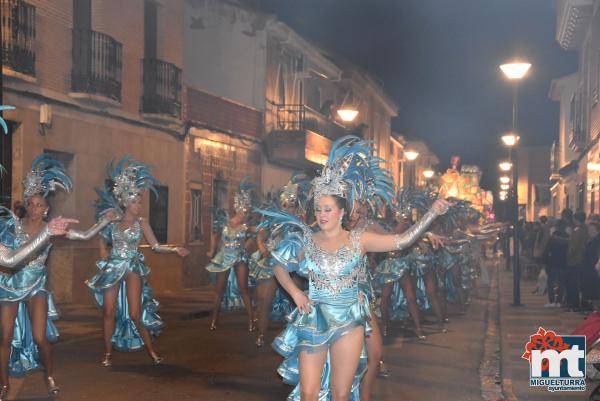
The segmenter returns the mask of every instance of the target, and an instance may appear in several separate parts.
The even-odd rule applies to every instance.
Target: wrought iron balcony
[[[0,0],[0,8],[2,36],[2,66],[6,66],[16,72],[34,77],[35,75],[35,56],[34,45],[36,30],[36,8],[33,6],[21,0]]]
[[[331,140],[335,140],[347,134],[345,127],[337,123],[333,120],[324,116],[320,113],[303,104],[293,104],[291,105],[276,105],[276,113],[277,121],[276,130],[285,131],[298,131],[309,130],[326,138]]]
[[[142,113],[162,115],[166,115],[179,118],[181,109],[181,70],[173,64],[163,61],[155,59],[143,59],[143,91],[141,109]]]
[[[73,58],[72,77],[72,92],[93,95],[97,95],[120,102],[121,96],[122,44],[105,34],[86,29],[74,28],[73,33],[73,41],[72,54]]]

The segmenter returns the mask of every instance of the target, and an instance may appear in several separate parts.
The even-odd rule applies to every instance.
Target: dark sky
[[[496,187],[497,162],[507,154],[500,144],[499,134],[511,128],[511,88],[498,68],[500,64],[515,57],[525,58],[534,65],[520,87],[519,129],[523,145],[551,144],[558,131],[558,104],[547,98],[551,79],[577,71],[577,53],[563,51],[555,41],[556,11],[551,0],[263,0],[263,4],[281,19],[310,40],[324,47],[335,51],[368,70],[383,80],[385,89],[400,108],[399,116],[392,121],[394,131],[410,139],[424,139],[441,159],[438,171],[447,168],[451,154],[459,154],[465,163],[479,164],[484,170],[483,184],[491,189]]]

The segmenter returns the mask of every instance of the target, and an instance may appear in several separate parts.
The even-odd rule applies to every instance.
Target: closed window
[[[150,198],[150,225],[156,237],[160,243],[167,243],[168,237],[168,186],[158,186],[157,188],[158,197],[152,196]]]

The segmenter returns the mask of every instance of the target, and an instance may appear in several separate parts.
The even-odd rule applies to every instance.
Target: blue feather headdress
[[[238,212],[247,212],[251,210],[256,199],[255,193],[256,185],[250,182],[250,176],[246,176],[239,182],[238,189],[234,198],[234,210]]]
[[[416,209],[418,214],[423,214],[427,212],[437,197],[437,195],[428,188],[420,189],[422,188],[417,188],[403,187],[398,190],[396,197],[395,210],[396,214],[404,218],[411,218],[413,210]]]
[[[305,211],[307,207],[308,195],[310,188],[310,181],[307,175],[303,173],[295,173],[287,184],[281,188],[278,199],[280,205],[287,202],[292,202],[296,204],[300,211]]]
[[[145,190],[149,190],[158,196],[155,186],[159,185],[159,181],[154,176],[151,172],[151,167],[141,162],[139,162],[127,156],[119,161],[116,166],[112,160],[107,168],[107,172],[113,183],[112,190],[112,194],[121,206],[125,206],[133,199],[141,195]]]
[[[345,136],[332,143],[328,159],[322,170],[321,175],[312,180],[312,191],[315,201],[326,195],[333,195],[345,198],[351,209],[355,200],[360,200],[365,198],[367,193],[370,162],[369,160],[373,150],[371,142],[363,140],[355,136]]]
[[[31,170],[26,176],[23,183],[24,187],[24,198],[27,199],[35,195],[40,195],[46,198],[49,193],[54,191],[60,188],[67,192],[71,190],[72,186],[72,182],[70,178],[66,173],[64,165],[61,162],[50,157],[46,154],[41,154],[34,159]]]

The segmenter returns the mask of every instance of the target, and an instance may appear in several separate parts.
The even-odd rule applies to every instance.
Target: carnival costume
[[[41,293],[47,297],[48,313],[46,324],[46,336],[51,343],[58,339],[59,334],[52,320],[58,319],[58,313],[54,304],[52,295],[47,286],[48,272],[46,262],[51,246],[47,243],[50,235],[46,224],[41,233],[32,238],[25,232],[21,220],[7,210],[7,216],[2,220],[1,239],[5,252],[10,248],[26,247],[20,253],[29,252],[28,262],[24,265],[18,262],[8,263],[0,262],[3,267],[16,267],[15,273],[0,275],[0,302],[5,303],[18,302],[18,310],[16,318],[9,362],[9,375],[22,376],[29,371],[41,368],[37,347],[33,340],[31,323],[25,301]],[[70,191],[72,184],[61,162],[42,154],[33,161],[31,170],[24,179],[24,196],[26,200],[36,195],[46,198],[50,193],[60,188],[65,191]],[[108,222],[105,218],[86,232],[68,230],[67,239],[78,240],[87,240],[97,234]]]
[[[370,310],[368,296],[361,291],[362,283],[366,282],[365,269],[360,241],[363,230],[352,230],[348,243],[335,252],[329,252],[319,247],[313,240],[313,230],[294,216],[280,212],[262,210],[263,214],[272,220],[274,236],[287,227],[287,235],[272,254],[281,266],[292,272],[301,270],[309,276],[308,297],[313,303],[310,313],[302,314],[296,308],[288,317],[288,325],[272,344],[275,350],[286,358],[277,370],[286,383],[296,386],[287,400],[300,400],[299,367],[299,352],[319,352],[328,349],[338,339],[357,327],[363,326],[367,335],[370,331]],[[371,148],[368,143],[355,137],[343,137],[332,144],[328,160],[320,176],[313,180],[312,192],[316,203],[322,196],[333,195],[344,197],[349,205],[365,197]],[[401,249],[413,242],[431,221],[429,217],[403,235],[396,236],[396,246]],[[359,385],[366,368],[366,350],[364,345],[351,389],[351,400],[359,400]],[[319,400],[327,400],[331,396],[329,382],[329,353],[322,373]]]
[[[234,267],[240,263],[248,264],[249,260],[249,256],[245,244],[251,233],[247,224],[243,223],[237,227],[230,227],[228,214],[224,210],[220,210],[217,215],[213,225],[213,229],[221,234],[219,248],[209,264],[205,268],[210,273],[217,273],[228,272],[228,279],[226,288],[221,303],[221,309],[228,311],[232,311],[244,308],[244,302],[240,293]],[[255,186],[248,181],[248,177],[244,177],[238,186],[238,190],[234,198],[234,210],[237,212],[242,212],[246,213],[252,209],[254,200],[253,193]],[[211,280],[215,281],[215,274],[211,274]]]
[[[87,286],[91,289],[98,307],[103,307],[105,290],[118,286],[115,320],[115,328],[110,341],[118,351],[137,351],[143,347],[144,342],[129,314],[126,279],[130,273],[138,274],[142,279],[141,298],[141,322],[153,338],[157,336],[164,324],[157,312],[159,304],[155,298],[147,280],[150,270],[144,261],[144,256],[138,247],[143,236],[141,225],[142,219],[138,218],[133,224],[125,229],[121,229],[118,221],[111,223],[100,233],[111,247],[108,259],[97,261],[98,273],[86,281]],[[112,184],[96,190],[99,197],[95,204],[97,216],[102,216],[108,209],[116,209],[123,212],[130,201],[142,195],[145,190],[155,191],[158,180],[152,175],[149,166],[126,157],[118,162],[116,166],[111,162],[107,171]],[[153,251],[160,253],[177,253],[178,248],[155,244],[150,244]]]

